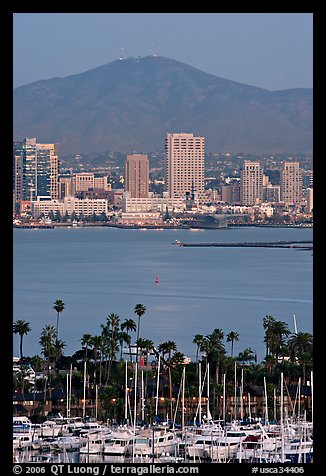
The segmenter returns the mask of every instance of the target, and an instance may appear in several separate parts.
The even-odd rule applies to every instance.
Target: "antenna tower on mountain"
[[[121,50],[121,54],[119,59],[121,60],[125,60],[126,59],[125,52],[125,48],[122,47]]]

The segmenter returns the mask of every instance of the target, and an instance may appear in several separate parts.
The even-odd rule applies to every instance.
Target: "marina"
[[[288,419],[282,425],[274,423],[243,423],[239,421],[233,421],[222,426],[220,422],[212,421],[194,426],[187,426],[178,429],[174,427],[154,425],[150,426],[130,425],[112,426],[101,422],[98,429],[89,429],[81,423],[78,431],[71,431],[69,424],[72,420],[63,419],[61,423],[56,422],[60,430],[57,436],[52,438],[41,436],[42,425],[36,428],[31,424],[30,431],[18,441],[17,434],[13,433],[13,460],[17,463],[42,463],[46,462],[77,463],[104,463],[108,462],[131,463],[287,463],[313,463],[313,432],[311,423],[298,419]]]

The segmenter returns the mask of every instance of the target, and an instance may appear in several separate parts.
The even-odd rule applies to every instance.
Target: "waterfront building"
[[[108,214],[108,203],[106,199],[80,199],[72,196],[68,196],[63,199],[53,200],[47,200],[46,197],[38,197],[37,200],[32,202],[32,214],[34,218],[38,218],[41,216],[48,216],[50,212],[56,213],[59,210],[61,217],[67,213],[70,217],[74,212],[77,215],[90,216],[94,214],[99,216],[103,213]]]
[[[181,212],[185,211],[186,207],[186,203],[184,199],[177,199],[169,198],[166,193],[163,193],[163,197],[155,197],[153,193],[149,193],[147,198],[132,198],[130,192],[124,192],[122,200],[122,212],[141,212],[158,211],[163,214],[168,210],[168,212]]]
[[[168,194],[169,198],[188,200],[196,204],[201,203],[205,200],[204,185],[204,169],[205,141],[205,137],[196,137],[191,133],[167,133],[165,139],[165,187]]]
[[[148,156],[144,154],[128,154],[125,163],[125,172],[124,183],[125,191],[130,193],[131,198],[147,198],[149,191],[149,163]]]
[[[53,200],[49,199],[47,200],[42,197],[37,197],[36,200],[31,202],[31,212],[34,219],[37,219],[43,216],[47,218],[51,212],[55,214],[59,212],[62,217],[64,214],[64,205],[63,200],[59,199],[55,199]]]
[[[59,168],[59,157],[58,144],[48,143],[37,143],[36,138],[26,138],[21,142],[14,142],[14,195],[17,202],[22,201],[35,201],[37,196],[47,196],[53,199],[58,198],[59,194],[58,180]]]
[[[247,206],[252,206],[261,203],[263,197],[262,193],[263,177],[263,171],[261,166],[259,162],[244,160],[241,170],[241,175],[240,198],[241,204]]]
[[[280,175],[280,179],[281,201],[288,205],[296,205],[302,203],[302,171],[299,162],[283,162],[281,165]]]
[[[68,213],[71,217],[71,213],[75,213],[77,216],[81,215],[85,216],[89,216],[95,214],[99,216],[103,213],[108,214],[108,201],[105,199],[79,199],[75,197],[69,196],[64,198],[63,202],[64,204],[64,213]]]

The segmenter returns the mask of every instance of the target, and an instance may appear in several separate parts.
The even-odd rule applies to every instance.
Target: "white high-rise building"
[[[302,171],[298,162],[283,162],[281,166],[280,175],[280,179],[281,201],[288,205],[294,205],[302,203]]]
[[[205,146],[205,137],[196,137],[191,133],[167,133],[165,139],[165,187],[168,194],[169,198],[188,199],[201,204],[205,200],[204,187],[204,168]]]
[[[248,206],[252,206],[260,204],[262,202],[263,194],[263,170],[259,162],[255,162],[247,160],[243,160],[243,165],[241,170],[241,174],[240,197],[241,205]]]

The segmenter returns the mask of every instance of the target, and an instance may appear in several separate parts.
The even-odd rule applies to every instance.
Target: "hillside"
[[[127,153],[163,150],[165,132],[189,132],[206,137],[206,152],[223,151],[251,153],[312,153],[312,89],[298,89],[271,91],[235,82],[212,75],[180,62],[168,58],[151,56],[142,58],[130,58],[114,61],[86,72],[66,77],[39,81],[14,89],[14,141],[35,136],[39,142],[59,142],[62,155],[66,154],[100,152],[106,150]]]

